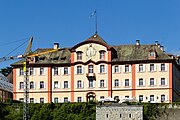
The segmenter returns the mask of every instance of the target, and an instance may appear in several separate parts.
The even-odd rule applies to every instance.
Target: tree
[[[7,68],[3,68],[0,70],[0,74],[1,72],[4,76],[8,76],[12,71],[12,67],[5,67]]]

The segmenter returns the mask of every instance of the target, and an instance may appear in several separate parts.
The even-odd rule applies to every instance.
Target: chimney
[[[159,45],[159,42],[157,41],[155,41],[155,45]]]
[[[59,49],[59,43],[54,43],[54,49]]]
[[[140,40],[136,40],[136,45],[140,45]]]
[[[160,48],[164,53],[164,46],[160,46]]]

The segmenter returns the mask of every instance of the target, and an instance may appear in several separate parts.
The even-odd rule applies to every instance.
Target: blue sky
[[[180,54],[180,47],[179,49],[180,41],[180,0],[0,0],[0,57],[5,56],[11,52],[13,52],[9,55],[15,55],[22,54],[25,50],[27,43],[22,46],[18,49],[14,50],[16,48],[20,45],[31,36],[34,36],[33,49],[42,48],[48,48],[52,47],[54,42],[59,42],[60,47],[71,47],[76,44],[86,39],[95,33],[95,26],[94,19],[89,17],[92,12],[97,8],[98,16],[98,34],[107,42],[111,45],[134,44],[136,39],[140,39],[141,44],[151,44],[158,40],[161,44],[165,46],[166,52],[176,54]],[[8,66],[14,61],[8,62],[0,62],[0,68]]]

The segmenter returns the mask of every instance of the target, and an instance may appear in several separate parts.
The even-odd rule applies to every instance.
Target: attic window
[[[156,57],[156,51],[154,50],[150,50],[149,53],[148,58],[151,59],[155,59]]]
[[[39,60],[44,60],[46,58],[44,57],[39,57]]]
[[[65,60],[67,58],[65,57],[61,57],[61,60]]]
[[[150,51],[150,56],[153,57],[155,56],[155,52],[154,51]]]
[[[53,57],[55,58],[51,58],[51,60],[58,60],[60,58],[58,57]]]

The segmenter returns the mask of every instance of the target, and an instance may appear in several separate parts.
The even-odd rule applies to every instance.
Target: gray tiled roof
[[[155,45],[148,44],[150,45],[126,45],[112,46],[117,52],[117,58],[113,59],[113,61],[135,61],[144,60],[148,60],[148,56],[150,51],[152,51],[152,50],[156,52],[157,56],[156,55],[156,60],[163,60],[172,59],[167,55],[169,54],[167,54],[161,50],[158,46],[154,44]]]
[[[156,58],[156,60],[167,60],[171,59],[169,55],[162,51],[158,46],[158,45],[153,44],[145,45],[137,45],[133,44],[135,45],[123,45],[115,46],[111,46],[109,47],[114,48],[116,56],[117,57],[112,58],[112,62],[116,62],[131,61],[139,61],[148,60],[148,55],[151,50],[155,51],[157,55]],[[70,63],[71,49],[72,48],[62,48],[55,52],[53,52],[41,55],[36,57],[36,62],[33,64],[66,64]],[[86,40],[84,41],[89,41],[89,42],[93,40],[100,42],[108,46],[109,46],[98,34],[95,38],[94,35],[92,36]],[[38,49],[33,52],[35,53],[39,53],[51,50],[54,48],[45,48],[43,49]],[[19,61],[11,65],[18,65],[22,64],[22,60]]]

